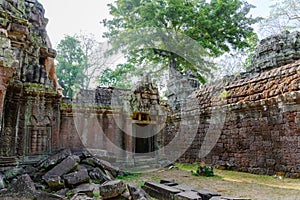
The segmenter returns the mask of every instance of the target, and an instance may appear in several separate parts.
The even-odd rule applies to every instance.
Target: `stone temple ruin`
[[[249,71],[238,76],[226,78],[218,82],[184,93],[185,89],[178,89],[182,84],[184,88],[192,82],[184,78],[168,84],[181,94],[170,93],[170,106],[160,101],[157,87],[146,79],[131,90],[123,90],[115,88],[98,88],[93,91],[81,90],[76,99],[62,98],[56,78],[53,59],[57,53],[52,48],[45,28],[48,21],[45,17],[42,5],[35,0],[2,0],[0,4],[0,120],[0,163],[2,167],[34,163],[49,154],[69,147],[75,152],[87,148],[95,154],[115,162],[121,166],[135,166],[143,159],[160,165],[168,159],[191,163],[202,161],[220,167],[253,173],[273,175],[278,172],[284,173],[286,177],[300,177],[300,32],[285,32],[280,35],[270,37],[261,41],[252,60],[252,65]],[[185,101],[178,108],[176,99]],[[181,146],[190,143],[186,149]],[[174,145],[168,149],[169,144]]]

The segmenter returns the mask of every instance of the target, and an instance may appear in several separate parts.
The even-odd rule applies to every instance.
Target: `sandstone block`
[[[175,194],[177,194],[181,192],[181,191],[175,188],[161,184],[150,182],[145,182],[144,186],[142,187],[145,191],[147,193],[152,197],[157,198],[163,200],[175,199],[174,198]]]
[[[52,169],[45,174],[42,178],[47,181],[51,176],[60,176],[66,174],[71,171],[75,169],[77,167],[79,158],[75,156],[70,156],[66,158],[62,161],[62,162],[58,164]]]
[[[64,175],[63,177],[67,185],[72,186],[79,185],[81,183],[88,182],[90,178],[88,174],[87,170],[79,170],[81,171],[77,171],[69,174]]]
[[[36,192],[36,189],[34,183],[27,173],[23,175],[19,176],[19,177],[16,182],[12,183],[11,185],[2,195],[6,197],[14,196],[17,197],[22,197],[33,198]]]
[[[189,191],[185,191],[187,192],[182,192],[175,195],[174,200],[202,200],[201,196],[199,196],[197,192]]]
[[[144,190],[137,186],[130,184],[128,184],[127,187],[131,196],[133,200],[150,200],[150,197],[149,196]]]
[[[126,187],[124,183],[120,180],[116,180],[112,181],[109,181],[101,185],[99,189],[100,190],[100,194],[103,199],[107,199],[119,196],[120,195],[125,191]]]
[[[74,189],[74,193],[83,193],[90,197],[94,197],[92,196],[96,193],[100,194],[99,190],[99,186],[98,184],[90,183],[84,183],[86,184],[82,184],[78,186]]]
[[[47,183],[50,189],[56,191],[64,188],[65,187],[64,182],[61,178],[60,176],[54,175],[55,176],[50,176],[47,181]]]
[[[67,157],[71,155],[71,153],[70,149],[67,148],[55,154],[50,156],[45,159],[40,161],[41,162],[38,162],[36,166],[38,166],[38,168],[43,168],[47,169],[52,166],[56,165],[57,163],[61,161]]]

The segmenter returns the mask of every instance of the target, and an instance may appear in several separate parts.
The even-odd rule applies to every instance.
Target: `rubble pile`
[[[112,199],[117,197],[117,199],[128,199],[130,195],[129,191],[133,192],[134,196],[138,196],[141,190],[135,187],[137,186],[131,186],[128,192],[125,183],[121,180],[115,180],[116,177],[125,176],[129,174],[129,173],[122,171],[117,167],[112,166],[109,162],[105,161],[93,156],[87,152],[83,152],[74,154],[68,149],[65,149],[44,159],[33,165],[29,165],[21,167],[15,167],[3,169],[0,174],[0,199]]]

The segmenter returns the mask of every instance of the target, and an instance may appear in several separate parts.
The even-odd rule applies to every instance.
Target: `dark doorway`
[[[137,124],[135,124],[134,127],[135,135],[134,140],[135,138],[135,153],[147,153],[152,152],[155,150],[154,139],[155,136],[151,136],[153,135],[153,125],[142,126]]]

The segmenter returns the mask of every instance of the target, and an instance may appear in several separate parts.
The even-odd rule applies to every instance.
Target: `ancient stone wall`
[[[60,117],[59,104],[61,96],[56,92],[59,88],[55,74],[54,59],[56,52],[51,48],[51,44],[46,31],[46,26],[49,20],[44,17],[44,10],[41,4],[36,0],[2,0],[0,3],[0,70],[1,77],[0,84],[0,115],[1,121],[0,138],[0,154],[1,164],[13,162],[18,157],[20,162],[25,162],[30,161],[32,157],[46,154],[59,147],[59,131]]]
[[[159,97],[157,87],[146,79],[129,90],[114,88],[107,88],[99,87],[95,90],[81,90],[73,100],[65,99],[60,108],[61,112],[60,135],[60,143],[63,148],[68,147],[75,151],[86,148],[92,152],[101,156],[108,154],[119,162],[128,163],[132,163],[136,152],[145,153],[152,151],[157,147],[153,137],[149,140],[139,136],[139,134],[149,134],[151,138],[152,131],[156,131],[158,121],[163,114],[159,107]],[[144,142],[141,147],[140,142]]]
[[[191,103],[196,99],[200,109],[195,117],[200,121],[197,133],[191,146],[179,160],[183,162],[190,162],[205,161],[210,164],[232,169],[262,174],[269,174],[273,175],[277,172],[283,173],[288,177],[300,177],[300,103],[300,61],[288,60],[289,64],[278,67],[281,57],[276,60],[277,64],[272,67],[267,67],[264,69],[263,65],[255,65],[258,63],[265,63],[265,56],[274,56],[274,52],[269,52],[269,55],[263,54],[252,62],[260,73],[247,73],[241,78],[234,77],[234,80],[223,80],[217,84],[207,85],[200,89],[194,92],[195,99],[190,97]],[[293,33],[287,36],[285,32],[283,35],[269,38],[272,45],[280,42],[283,36],[287,39],[281,45],[282,49],[288,49],[292,41],[299,41],[299,33]],[[261,45],[258,49],[266,48],[266,41],[262,41]],[[174,135],[170,134],[169,139],[170,141]],[[292,57],[286,55],[287,60]],[[173,124],[173,129],[177,128]]]
[[[300,59],[300,32],[296,31],[291,33],[288,31],[286,31],[281,34],[273,36],[268,37],[260,41],[260,45],[257,46],[255,52],[254,56],[252,57],[251,64],[249,71],[256,72],[260,72],[271,69],[275,68],[280,67],[287,64],[292,63],[296,60]]]

